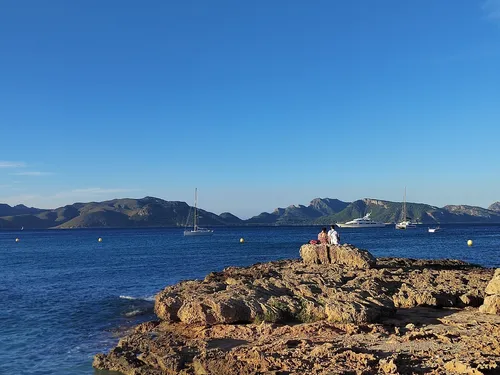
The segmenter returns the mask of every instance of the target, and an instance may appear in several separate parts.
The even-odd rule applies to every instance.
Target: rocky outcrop
[[[500,267],[495,272],[493,277],[487,286],[485,291],[486,295],[484,300],[484,304],[480,307],[480,311],[484,313],[492,314],[496,314],[500,315]]]
[[[134,333],[122,339],[110,353],[96,355],[93,365],[97,368],[118,371],[130,375],[203,375],[249,375],[304,374],[319,375],[342,374],[498,374],[500,367],[500,316],[479,314],[475,310],[439,309],[421,307],[401,310],[395,317],[380,324],[343,324],[320,321],[308,324],[280,325],[269,323],[246,325],[219,325],[203,328],[176,323],[163,322],[147,326],[139,325]]]
[[[210,273],[204,280],[183,282],[166,288],[156,296],[155,308],[159,321],[145,323],[137,327],[134,333],[124,338],[107,354],[98,354],[94,360],[94,367],[130,374],[232,375],[241,374],[324,374],[357,373],[371,374],[422,373],[445,374],[463,371],[480,374],[500,370],[500,316],[477,313],[476,307],[482,304],[493,271],[458,261],[442,260],[438,261],[395,258],[379,258],[375,264],[359,249],[343,247],[347,251],[358,254],[366,263],[347,263],[347,258],[324,257],[328,252],[315,251],[321,247],[301,247],[303,260],[288,260],[259,264],[244,268],[230,267],[221,272]],[[324,260],[330,261],[306,263],[304,256]]]
[[[308,265],[295,261],[281,261],[257,265],[247,268],[239,268],[231,267],[219,273],[211,273],[202,281],[188,281],[166,288],[156,296],[155,311],[159,318],[166,321],[205,325],[236,323],[248,323],[259,321],[278,322],[282,323],[292,321],[303,322],[327,319],[331,321],[348,322],[372,322],[384,316],[391,316],[395,311],[393,301],[387,295],[378,293],[384,287],[373,281],[370,289],[363,289],[346,280],[344,274],[349,278],[356,276],[338,268],[325,265]]]
[[[375,258],[366,250],[359,249],[350,244],[338,245],[314,244],[306,244],[301,246],[300,251],[300,255],[305,264],[336,264],[356,268],[365,269],[375,266],[376,262]]]

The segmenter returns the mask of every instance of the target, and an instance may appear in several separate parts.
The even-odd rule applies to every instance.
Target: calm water
[[[131,326],[141,321],[152,319],[153,295],[164,287],[184,279],[202,278],[208,273],[231,265],[244,266],[259,262],[288,258],[297,258],[300,245],[316,237],[319,227],[285,227],[281,228],[232,228],[218,229],[212,238],[183,238],[181,229],[32,231],[0,232],[0,374],[94,374],[91,364],[93,354],[110,349]],[[341,229],[342,242],[348,242],[369,250],[376,256],[396,256],[430,258],[455,258],[491,267],[500,267],[500,226],[445,226],[442,232],[431,234],[424,227],[409,231],[400,231],[390,228],[356,230]],[[473,248],[466,245],[468,238],[474,241]],[[240,236],[246,239],[244,244],[239,243]],[[102,243],[97,242],[98,237],[104,238]],[[17,236],[21,242],[14,242]]]

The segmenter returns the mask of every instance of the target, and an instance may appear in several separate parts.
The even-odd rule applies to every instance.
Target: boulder
[[[483,305],[479,308],[480,312],[490,314],[495,314],[500,315],[500,267],[495,272],[492,279],[488,284],[485,290],[486,296]]]
[[[329,257],[329,245],[323,244],[306,244],[301,246],[299,253],[304,263],[309,264],[331,264],[331,260]]]
[[[487,286],[485,290],[486,295],[500,295],[500,268],[497,268],[495,272],[493,277]]]
[[[376,260],[371,253],[366,250],[361,249],[357,248],[353,245],[349,244],[345,244],[341,245],[330,245],[330,257],[333,263],[337,263],[343,265],[361,269],[366,269],[374,267],[376,264]]]
[[[300,251],[300,255],[304,263],[309,264],[335,264],[360,269],[366,269],[374,267],[376,263],[376,259],[366,250],[360,249],[350,244],[337,245],[315,244],[306,244],[301,246]]]

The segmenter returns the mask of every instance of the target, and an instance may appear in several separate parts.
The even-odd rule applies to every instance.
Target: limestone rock
[[[160,320],[141,324],[108,353],[95,355],[93,366],[99,369],[118,371],[125,374],[213,375],[301,374],[318,375],[352,373],[368,374],[383,373],[389,374],[434,371],[436,375],[464,369],[492,373],[500,368],[500,315],[478,314],[474,307],[485,299],[484,308],[496,294],[485,297],[485,291],[494,271],[451,260],[417,260],[398,258],[378,258],[374,268],[370,256],[348,245],[333,247],[327,246],[301,247],[304,260],[286,260],[258,264],[248,267],[229,267],[220,272],[212,272],[202,280],[185,281],[168,287],[156,295],[155,312]],[[310,264],[305,262],[309,253]],[[453,362],[459,357],[462,363]]]
[[[372,268],[376,263],[375,258],[366,250],[359,249],[354,246],[349,244],[339,245],[313,244],[304,244],[300,249],[300,254],[305,264],[336,264],[361,269]]]
[[[283,261],[257,265],[247,268],[229,268],[221,273],[213,273],[201,281],[184,282],[167,288],[156,296],[155,311],[159,318],[166,321],[205,325],[243,323],[259,321],[277,322],[296,321],[302,322],[319,320],[327,318],[332,321],[345,322],[372,322],[395,313],[394,305],[390,297],[380,293],[381,286],[373,282],[368,285],[365,279],[358,280],[365,285],[354,286],[352,281],[342,279],[342,272],[340,268],[319,266],[311,267],[299,262]]]
[[[486,296],[483,304],[479,309],[480,312],[490,314],[495,314],[500,315],[500,295],[492,295],[490,296]]]
[[[500,295],[500,268],[497,268],[495,272],[493,277],[487,286],[485,292],[488,295]]]
[[[485,374],[497,374],[500,368],[500,316],[479,314],[475,311],[451,309],[416,308],[402,311],[385,323],[365,325],[343,324],[323,321],[307,324],[282,325],[265,323],[259,324],[216,325],[209,327],[192,326],[181,323],[162,323],[150,332],[136,332],[123,339],[109,354],[96,356],[94,362],[95,368],[119,371],[128,375],[202,375],[225,375],[300,374],[319,375],[342,374],[408,374],[419,373],[443,375],[456,373]],[[409,331],[401,337],[389,333],[388,329],[405,327],[414,318],[426,319],[427,331]]]
[[[481,285],[484,285],[488,273],[471,274],[466,272],[459,272],[463,265],[456,265],[450,264],[450,269],[441,269],[438,265],[439,272],[434,271],[430,263],[428,267],[409,269],[406,274],[405,279],[398,290],[392,296],[395,306],[399,308],[411,308],[417,306],[450,307],[478,306],[483,303],[484,295],[484,290],[481,290]]]
[[[490,314],[496,314],[500,315],[500,267],[495,272],[492,279],[488,284],[485,290],[486,296],[483,305],[479,308],[480,312]]]
[[[368,293],[360,294],[347,293],[343,292],[335,295],[328,300],[325,307],[325,311],[328,321],[334,322],[351,323],[370,323],[379,321],[384,317],[388,317],[393,316],[396,312],[394,305],[390,298],[381,298],[381,296],[369,295]]]

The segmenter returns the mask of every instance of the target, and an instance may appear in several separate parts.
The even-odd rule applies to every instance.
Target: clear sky
[[[211,0],[153,1],[106,0],[3,0],[0,6],[0,202],[50,208],[79,201],[150,196],[192,203],[194,188],[199,188],[199,206],[216,213],[229,211],[243,218],[293,204],[306,204],[315,197],[329,197],[349,201],[366,197],[400,201],[407,185],[407,200],[437,205],[460,204],[487,206],[500,198],[500,0],[344,1],[320,0]]]

